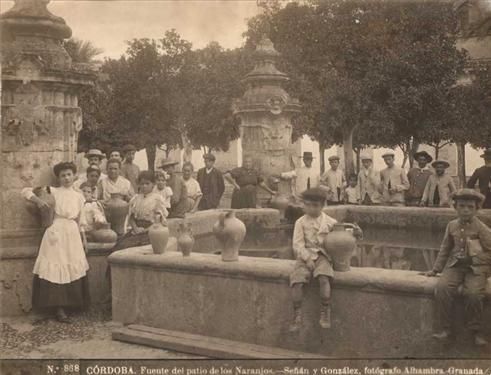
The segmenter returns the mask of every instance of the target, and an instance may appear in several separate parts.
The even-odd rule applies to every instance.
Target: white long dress
[[[38,255],[32,272],[40,278],[56,284],[67,284],[86,276],[89,266],[84,250],[80,234],[80,229],[79,224],[84,224],[84,218],[81,214],[84,201],[84,196],[72,188],[58,187],[50,187],[51,193],[55,199],[55,214],[53,224],[47,228],[43,236]],[[31,188],[26,188],[21,191],[24,198],[29,199],[34,195]]]

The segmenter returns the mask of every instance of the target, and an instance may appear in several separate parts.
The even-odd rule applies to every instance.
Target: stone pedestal
[[[298,100],[292,99],[282,86],[289,80],[288,76],[277,69],[274,64],[275,59],[280,56],[269,39],[263,38],[258,44],[254,55],[256,62],[254,69],[244,78],[247,88],[242,98],[237,103],[236,112],[241,119],[241,138],[243,155],[249,155],[253,157],[255,165],[261,172],[268,182],[269,176],[290,170],[295,168],[295,149],[292,142],[292,118],[301,110]],[[289,188],[289,184],[280,185],[280,191]]]
[[[85,85],[90,85],[96,75],[85,66],[74,64],[62,45],[63,39],[71,36],[71,30],[62,18],[56,17],[47,10],[47,0],[17,0],[12,8],[0,16],[2,52],[1,61],[2,66],[1,127],[1,167],[2,172],[1,189],[1,222],[2,238],[9,237],[18,232],[26,233],[26,229],[38,229],[39,225],[34,214],[28,211],[20,194],[21,188],[40,186],[54,183],[52,168],[57,162],[74,160],[76,151],[78,134],[82,126],[82,114],[78,104],[78,94]]]

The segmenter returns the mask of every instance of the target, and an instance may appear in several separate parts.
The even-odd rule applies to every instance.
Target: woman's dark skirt
[[[256,208],[257,202],[256,204],[257,189],[255,185],[247,185],[238,190],[234,190],[232,194],[232,198],[231,207],[233,209],[252,208]]]
[[[90,303],[90,298],[88,277],[86,276],[67,284],[56,284],[40,278],[38,275],[34,275],[33,281],[32,304],[35,309],[42,309],[58,307],[68,308],[85,309],[89,307]]]

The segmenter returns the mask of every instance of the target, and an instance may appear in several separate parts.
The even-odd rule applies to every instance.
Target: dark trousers
[[[470,267],[462,266],[453,266],[445,269],[438,281],[435,292],[435,296],[437,305],[438,315],[443,329],[450,330],[452,319],[454,302],[459,293],[459,288],[462,284],[462,293],[464,300],[464,309],[468,328],[473,331],[481,331],[482,319],[486,285],[488,272],[473,271]]]

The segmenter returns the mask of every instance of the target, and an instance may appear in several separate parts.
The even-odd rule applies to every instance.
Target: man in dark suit
[[[491,209],[491,148],[487,148],[481,156],[485,160],[485,165],[475,170],[473,174],[469,180],[467,184],[467,188],[475,188],[476,183],[478,182],[479,189],[481,193],[485,196],[485,200],[481,208]]]
[[[205,167],[200,169],[197,174],[197,179],[203,194],[203,195],[198,208],[200,210],[204,210],[217,208],[225,189],[224,180],[221,172],[217,169],[214,166],[216,158],[213,154],[209,153],[203,156],[205,164]]]

